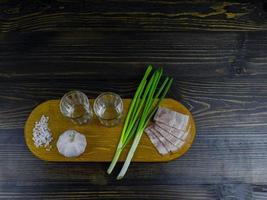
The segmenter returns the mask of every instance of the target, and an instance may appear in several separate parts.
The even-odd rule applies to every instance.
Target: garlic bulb
[[[68,130],[61,134],[57,142],[57,146],[59,153],[65,156],[66,157],[76,157],[80,155],[84,152],[87,145],[86,138],[84,135],[74,130]]]

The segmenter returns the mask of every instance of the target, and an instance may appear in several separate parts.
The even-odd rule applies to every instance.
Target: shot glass
[[[101,124],[105,126],[110,127],[118,125],[121,121],[123,114],[123,102],[120,96],[114,93],[110,92],[106,92],[101,94],[95,99],[95,100],[93,108],[94,108],[94,111],[99,120]]]
[[[77,124],[81,125],[86,123],[92,118],[93,114],[92,108],[91,108],[88,97],[82,92],[74,90],[67,93],[61,98],[60,105],[60,110],[62,114],[76,124]]]

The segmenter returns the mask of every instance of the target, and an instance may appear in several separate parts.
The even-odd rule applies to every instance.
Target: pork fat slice
[[[167,153],[174,152],[178,151],[186,142],[188,138],[189,133],[191,129],[191,125],[189,123],[189,116],[173,111],[169,109],[160,107],[154,117],[154,123],[150,126],[145,129],[145,131],[153,144],[156,148],[159,153],[163,155],[166,155]]]
[[[182,140],[186,140],[188,135],[191,128],[190,124],[188,128],[186,131],[185,131],[173,128],[174,127],[170,127],[162,123],[158,122],[157,123],[156,121],[155,126],[161,129],[171,135]]]
[[[167,108],[159,107],[158,111],[157,112],[154,117],[154,119],[156,122],[160,122],[174,128],[179,129],[184,131],[186,130],[189,119],[189,116],[187,115],[182,114],[171,110]]]
[[[175,146],[180,144],[184,142],[186,140],[180,138],[184,138],[181,136],[185,135],[185,132],[181,131],[180,131],[176,134],[180,136],[181,137],[178,137],[174,135],[170,134],[166,131],[164,130],[156,124],[153,124],[152,127],[154,129],[157,131],[170,142],[174,145],[175,145]]]
[[[157,131],[150,126],[151,127],[146,128],[146,130],[152,132],[154,136],[156,136],[159,141],[161,141],[164,146],[168,151],[169,152],[175,152],[180,148],[176,146],[170,142]]]
[[[154,134],[150,129],[146,129],[145,131],[150,139],[150,140],[156,148],[159,153],[163,155],[165,155],[169,153],[167,149],[166,149],[162,143]]]
[[[149,127],[148,127],[159,139],[160,140],[164,143],[166,148],[170,150],[168,151],[174,152],[178,150],[178,149],[182,147],[182,145],[186,142],[178,138],[174,137],[173,135],[169,134],[168,133],[163,131],[157,127],[156,128],[156,124],[153,124]]]

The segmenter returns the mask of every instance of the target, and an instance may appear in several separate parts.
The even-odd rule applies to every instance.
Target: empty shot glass
[[[94,107],[94,111],[100,122],[102,124],[105,126],[110,127],[117,125],[120,123],[123,115],[123,102],[120,96],[114,93],[110,92],[106,92],[101,94],[95,99],[93,109]]]
[[[60,110],[63,115],[64,116],[72,120],[75,124],[79,124],[80,125],[86,123],[92,118],[93,114],[92,108],[91,108],[88,97],[82,92],[74,90],[67,93],[61,98],[60,105]]]

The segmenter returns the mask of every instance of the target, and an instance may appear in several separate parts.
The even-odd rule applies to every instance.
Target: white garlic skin
[[[76,157],[80,155],[85,151],[87,144],[86,137],[82,134],[74,130],[67,130],[59,136],[59,138],[57,142],[57,146],[59,153],[66,157]]]

